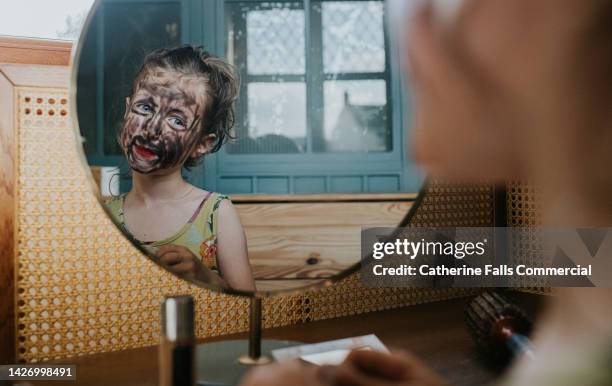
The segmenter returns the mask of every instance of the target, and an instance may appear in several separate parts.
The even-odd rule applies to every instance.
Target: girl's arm
[[[218,210],[217,237],[217,260],[222,278],[226,281],[230,288],[246,291],[255,291],[255,285],[248,255],[246,238],[238,215],[232,203],[228,200],[223,200],[220,205]]]

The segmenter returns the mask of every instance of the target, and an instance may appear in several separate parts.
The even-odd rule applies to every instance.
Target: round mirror
[[[75,51],[73,92],[84,153],[103,207],[128,239],[158,265],[198,285],[229,293],[263,296],[326,284],[358,269],[360,260],[360,234],[362,226],[395,227],[411,208],[422,181],[410,160],[405,127],[407,111],[397,55],[386,28],[386,1],[305,0],[301,1],[182,1],[98,0],[90,12]]]

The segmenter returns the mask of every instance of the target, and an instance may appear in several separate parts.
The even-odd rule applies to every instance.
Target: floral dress
[[[218,209],[222,201],[229,198],[221,194],[209,192],[203,200],[188,222],[175,234],[162,240],[145,242],[135,238],[125,225],[123,211],[125,194],[111,198],[105,204],[114,220],[131,240],[132,242],[136,243],[153,255],[163,246],[172,244],[187,247],[194,255],[198,257],[205,266],[211,270],[218,271],[217,256],[217,227]]]

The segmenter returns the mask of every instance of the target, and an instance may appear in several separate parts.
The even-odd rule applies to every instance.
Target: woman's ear
[[[208,134],[195,148],[192,152],[190,158],[197,159],[206,154],[211,152],[216,142],[217,138],[216,134]]]

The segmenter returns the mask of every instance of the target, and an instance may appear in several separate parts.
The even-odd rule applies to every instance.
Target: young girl
[[[157,257],[162,264],[181,276],[210,283],[225,285],[238,290],[251,291],[255,289],[247,253],[246,239],[236,211],[226,196],[200,189],[185,181],[181,174],[182,168],[194,166],[203,155],[218,151],[228,136],[234,122],[234,104],[238,91],[238,81],[230,66],[222,60],[199,48],[183,46],[178,48],[157,50],[147,56],[134,81],[131,96],[127,97],[124,118],[118,139],[132,171],[132,191],[108,201],[107,206],[124,231],[143,247]]]

